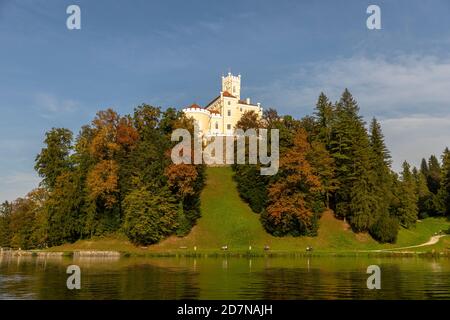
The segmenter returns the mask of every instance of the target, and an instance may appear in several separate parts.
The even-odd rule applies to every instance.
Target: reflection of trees
[[[51,299],[243,299],[414,299],[450,298],[450,261],[445,259],[434,260],[416,259],[324,258],[254,258],[250,260],[245,258],[125,258],[117,260],[105,259],[39,258],[2,256],[0,262],[0,298]],[[68,290],[66,286],[66,267],[75,263],[81,267],[82,290]],[[369,290],[366,286],[367,277],[366,267],[375,263],[381,267],[381,290]]]
[[[0,273],[3,279],[8,278],[12,279],[5,288],[3,281],[0,285],[1,290],[7,289],[10,298],[43,299],[62,299],[66,300],[75,299],[98,300],[107,299],[197,299],[199,290],[196,284],[196,275],[189,266],[185,267],[151,265],[152,259],[121,259],[117,261],[99,261],[95,263],[94,259],[83,260],[61,259],[45,259],[31,258],[26,260],[13,258],[11,263],[5,263],[5,259],[0,266]],[[66,268],[72,264],[78,264],[81,269],[81,290],[69,290],[66,286],[67,277]]]

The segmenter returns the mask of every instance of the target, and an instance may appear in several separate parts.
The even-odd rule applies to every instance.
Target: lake
[[[249,258],[191,258],[185,257],[159,258],[112,258],[24,257],[0,256],[0,299],[210,299],[450,299],[450,258],[410,258],[325,257],[295,258],[291,257]],[[65,271],[69,265],[78,265],[81,270],[81,290],[69,290],[65,284],[69,276]],[[378,265],[381,270],[381,290],[367,290],[366,280],[370,276],[366,272],[368,265]]]

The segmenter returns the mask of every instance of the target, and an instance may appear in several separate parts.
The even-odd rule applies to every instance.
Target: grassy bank
[[[450,222],[443,218],[429,218],[417,223],[415,228],[409,230],[400,229],[397,244],[379,244],[366,233],[355,234],[344,221],[336,219],[331,212],[325,212],[320,221],[319,233],[317,237],[274,237],[266,233],[259,220],[259,216],[251,211],[249,207],[241,200],[236,189],[235,183],[232,178],[232,170],[228,167],[207,168],[207,183],[201,197],[201,209],[202,215],[197,224],[187,236],[182,238],[171,237],[158,244],[147,247],[137,247],[132,244],[123,236],[118,236],[79,241],[74,243],[48,249],[54,251],[102,250],[114,250],[131,254],[155,255],[178,254],[188,255],[201,254],[213,255],[225,253],[219,249],[226,244],[229,249],[225,254],[252,255],[268,254],[263,249],[267,244],[272,254],[305,254],[306,247],[310,246],[314,248],[314,254],[356,254],[369,250],[391,249],[417,245],[428,241],[432,235],[441,230],[446,230],[450,228]],[[448,237],[443,239],[438,243],[429,247],[423,247],[407,251],[418,251],[422,252],[433,250],[445,251],[450,249]]]

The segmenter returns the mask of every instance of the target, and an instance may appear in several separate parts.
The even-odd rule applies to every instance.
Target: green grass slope
[[[53,250],[115,250],[133,252],[167,252],[192,251],[195,246],[198,252],[218,252],[223,245],[228,245],[229,251],[247,251],[251,245],[253,252],[261,252],[266,244],[271,247],[271,251],[284,252],[304,252],[307,246],[312,246],[315,251],[326,252],[345,252],[384,249],[415,245],[426,242],[436,231],[449,229],[450,223],[442,218],[429,218],[417,223],[416,227],[409,230],[404,229],[400,230],[398,240],[395,245],[388,244],[380,245],[365,233],[354,234],[344,221],[336,219],[331,212],[325,212],[320,220],[319,233],[317,237],[274,237],[266,233],[259,220],[259,215],[252,212],[246,203],[241,200],[237,191],[236,185],[232,178],[233,174],[231,167],[208,167],[207,172],[207,182],[201,196],[201,211],[202,215],[197,224],[187,236],[181,238],[173,236],[155,245],[144,248],[136,248],[124,238],[107,238],[79,241],[75,244],[65,245]]]

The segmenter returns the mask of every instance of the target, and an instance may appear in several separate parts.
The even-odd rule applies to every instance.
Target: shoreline
[[[340,251],[335,251],[331,252],[327,251],[305,252],[301,251],[281,251],[259,252],[252,252],[244,250],[228,251],[226,252],[220,251],[159,251],[136,253],[138,252],[121,251],[107,250],[109,251],[95,250],[79,250],[57,251],[33,250],[8,250],[10,251],[1,250],[0,256],[29,257],[50,258],[54,257],[91,258],[130,258],[134,257],[149,258],[176,258],[180,257],[193,258],[218,258],[222,257],[239,258],[265,258],[288,257],[296,258],[319,257],[367,257],[392,258],[390,257],[411,258],[415,257],[424,258],[437,257],[450,258],[450,250],[410,251]]]

